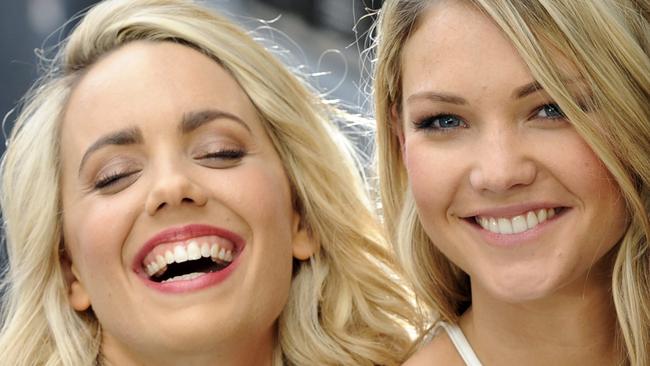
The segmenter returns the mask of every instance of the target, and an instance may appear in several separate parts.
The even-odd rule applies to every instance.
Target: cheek
[[[274,164],[263,164],[249,164],[246,168],[239,171],[233,181],[221,186],[226,190],[218,194],[228,201],[228,205],[246,221],[254,232],[259,231],[280,230],[289,232],[291,225],[291,218],[293,211],[288,180],[281,167]]]
[[[464,268],[464,259],[457,245],[458,236],[454,233],[451,219],[449,215],[463,179],[464,171],[460,161],[454,159],[454,154],[426,143],[411,143],[407,141],[404,151],[404,162],[408,173],[409,183],[415,201],[418,218],[425,232],[435,246],[449,258]]]
[[[446,153],[431,146],[407,139],[404,150],[404,163],[408,174],[409,182],[421,219],[426,226],[426,222],[432,220],[428,217],[445,214],[450,203],[457,184],[458,176],[457,168],[452,164],[452,160],[446,158]]]
[[[572,177],[575,184],[575,188],[582,200],[585,208],[593,218],[592,227],[589,231],[592,237],[600,240],[591,240],[598,245],[599,249],[605,252],[612,248],[621,238],[627,226],[629,219],[624,199],[614,179],[604,165],[586,144],[582,143],[574,153],[578,160],[574,165],[581,167],[573,171]]]
[[[254,258],[257,266],[262,270],[273,276],[279,275],[281,276],[290,275],[292,252],[292,227],[294,214],[288,180],[279,162],[275,164],[261,162],[250,165],[238,172],[237,182],[229,185],[236,189],[230,189],[231,193],[226,195],[228,201],[227,205],[246,223],[251,233],[252,246]]]
[[[95,273],[107,268],[109,264],[115,264],[115,258],[123,258],[123,244],[127,237],[133,221],[134,202],[140,202],[129,194],[125,194],[119,199],[104,200],[104,202],[96,202],[89,204],[80,203],[73,205],[64,205],[63,221],[64,238],[67,248],[71,251],[74,263],[78,270],[89,273]],[[119,264],[126,266],[129,265],[122,260]]]
[[[251,164],[238,172],[236,188],[228,196],[228,206],[246,223],[250,231],[247,263],[251,266],[242,288],[250,288],[259,302],[259,306],[255,305],[247,316],[267,319],[270,322],[274,322],[286,304],[291,283],[292,267],[292,228],[293,210],[288,180],[281,166],[268,163],[264,164]]]

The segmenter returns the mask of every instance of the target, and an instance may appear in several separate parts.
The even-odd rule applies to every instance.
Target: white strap
[[[462,331],[457,325],[444,322],[441,321],[436,325],[442,327],[446,331],[453,343],[461,357],[467,366],[482,366],[480,361],[474,352]]]

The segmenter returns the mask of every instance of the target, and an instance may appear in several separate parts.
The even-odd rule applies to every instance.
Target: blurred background
[[[368,106],[361,75],[364,66],[360,56],[366,41],[366,33],[371,23],[371,18],[365,17],[369,9],[379,9],[383,0],[201,0],[204,4],[217,10],[249,30],[256,30],[257,34],[288,51],[291,66],[308,75],[309,83],[329,99],[338,101],[348,110],[357,113],[366,114]],[[0,0],[0,116],[3,120],[3,132],[0,136],[0,153],[4,152],[5,136],[9,134],[16,114],[10,111],[19,104],[21,98],[38,76],[40,50],[53,48],[73,27],[76,21],[66,22],[75,15],[97,2],[84,0]],[[0,269],[4,261],[4,245],[0,245]],[[277,51],[283,60],[287,61],[287,52]]]
[[[311,74],[310,83],[320,91],[333,99],[339,99],[350,109],[355,111],[365,103],[365,97],[360,92],[360,53],[364,46],[365,33],[371,23],[369,18],[362,19],[369,9],[377,9],[381,4],[381,0],[202,0],[205,4],[218,10],[249,30],[257,29],[262,36],[270,39],[289,51],[292,56],[292,66],[303,65],[306,73]],[[37,54],[39,49],[47,49],[57,44],[74,25],[74,20],[63,27],[67,20],[97,2],[85,0],[2,0],[0,6],[0,116],[5,117],[37,77],[39,60]],[[14,115],[8,116],[4,131],[7,135]],[[273,30],[266,28],[267,23]],[[4,148],[4,140],[0,149]]]

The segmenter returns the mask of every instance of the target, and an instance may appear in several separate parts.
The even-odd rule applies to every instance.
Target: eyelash
[[[466,128],[467,124],[463,121],[461,117],[453,114],[442,113],[426,117],[418,121],[414,121],[413,124],[416,130],[419,130],[436,133],[449,133],[458,128]],[[455,119],[460,123],[456,126],[450,127],[442,127],[441,123],[444,118],[448,120],[452,118]]]
[[[555,103],[549,103],[542,105],[535,109],[535,111],[532,117],[536,117],[541,111],[548,107],[553,109],[558,115],[554,116],[538,117],[539,118],[552,119],[550,120],[562,119],[566,118],[565,114],[564,113],[559,106]]]
[[[101,189],[109,187],[115,184],[120,180],[129,176],[136,173],[136,171],[131,172],[113,172],[102,177],[97,180],[94,186],[95,189]]]
[[[198,159],[209,159],[230,160],[235,160],[242,159],[246,155],[246,151],[242,149],[223,149],[218,151],[209,153],[198,157]]]
[[[459,116],[452,114],[442,113],[423,118],[418,121],[414,121],[413,124],[416,130],[421,130],[433,133],[443,134],[446,133],[450,133],[459,128],[468,128],[467,123]],[[556,120],[565,119],[566,117],[564,113],[556,103],[547,103],[535,108],[531,118],[538,118],[550,120]],[[449,127],[442,127],[441,122],[445,119],[454,119],[458,121],[457,125]],[[538,114],[544,110],[547,116],[538,116]],[[549,116],[549,111],[553,111],[557,115]]]
[[[224,149],[214,152],[209,153],[196,158],[199,160],[205,159],[218,160],[238,160],[242,158],[246,155],[246,151],[239,149]],[[137,173],[139,171],[130,171],[128,172],[112,172],[99,178],[94,184],[94,188],[97,190],[108,188],[117,183],[122,179]]]

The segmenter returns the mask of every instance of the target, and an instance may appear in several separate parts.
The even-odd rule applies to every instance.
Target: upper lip
[[[487,207],[473,210],[461,216],[463,218],[469,218],[477,216],[486,217],[512,217],[526,213],[530,211],[536,211],[542,209],[565,207],[557,203],[539,202],[535,203],[525,203],[505,206],[497,207]]]
[[[190,224],[188,225],[171,227],[161,231],[156,234],[148,240],[144,244],[135,257],[133,263],[133,267],[136,272],[142,271],[142,261],[149,252],[158,245],[178,241],[184,241],[193,238],[212,235],[222,237],[234,243],[236,253],[240,253],[245,243],[244,239],[237,234],[226,229],[204,224]]]

